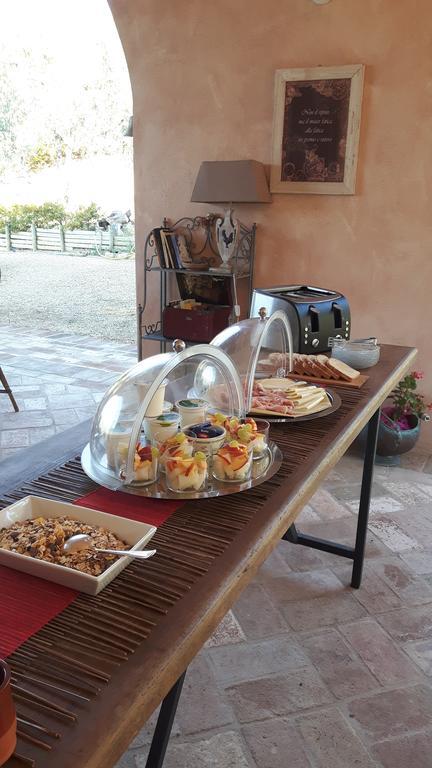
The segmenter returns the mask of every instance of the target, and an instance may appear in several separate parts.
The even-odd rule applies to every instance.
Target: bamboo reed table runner
[[[97,598],[81,594],[66,609],[22,645],[8,660],[13,670],[15,698],[19,717],[39,725],[40,731],[21,724],[17,750],[21,758],[12,757],[7,768],[19,768],[27,764],[42,768],[108,768],[115,764],[141,726],[171,688],[326,476],[401,378],[409,371],[417,352],[409,348],[384,345],[379,364],[368,371],[370,378],[360,390],[338,387],[343,403],[337,412],[315,421],[272,425],[271,436],[283,451],[284,459],[280,471],[267,483],[240,494],[185,503],[161,525],[152,541],[159,554],[145,563],[131,563]],[[72,502],[97,488],[84,474],[77,458],[0,499],[2,507],[30,493]]]

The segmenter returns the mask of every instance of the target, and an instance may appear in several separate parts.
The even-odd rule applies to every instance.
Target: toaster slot
[[[312,333],[319,333],[319,312],[317,308],[313,306],[310,306],[309,309],[310,324],[310,328]]]
[[[342,319],[342,307],[336,302],[334,302],[332,306],[333,313],[334,317],[334,328],[337,329],[342,329],[343,322]]]

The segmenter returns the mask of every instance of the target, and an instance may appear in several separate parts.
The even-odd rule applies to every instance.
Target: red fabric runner
[[[7,657],[26,640],[64,609],[75,599],[78,593],[74,590],[56,584],[0,565],[0,658]],[[149,499],[101,488],[75,501],[75,504],[158,526],[162,524],[172,513],[185,502],[179,501]]]

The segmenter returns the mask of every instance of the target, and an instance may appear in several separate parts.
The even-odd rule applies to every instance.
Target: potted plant
[[[404,377],[390,395],[391,404],[384,406],[381,411],[377,445],[377,462],[390,465],[399,463],[399,455],[405,453],[413,448],[419,438],[421,421],[428,421],[430,417],[427,412],[432,408],[432,404],[426,404],[423,396],[417,392],[417,382],[423,378],[423,373],[413,371]]]

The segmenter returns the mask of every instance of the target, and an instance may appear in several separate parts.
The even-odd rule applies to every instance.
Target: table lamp
[[[191,202],[228,203],[229,207],[225,209],[223,218],[219,217],[215,220],[217,246],[222,260],[224,269],[229,269],[229,262],[235,250],[239,235],[240,227],[239,222],[233,216],[232,203],[268,203],[272,201],[268,186],[263,164],[254,160],[237,160],[235,161],[205,161],[201,163],[191,198]]]

